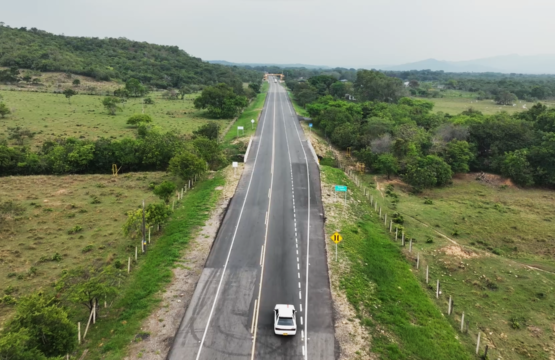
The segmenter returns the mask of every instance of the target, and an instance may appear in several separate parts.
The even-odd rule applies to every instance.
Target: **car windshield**
[[[278,318],[278,326],[294,326],[294,323],[292,318],[283,317],[279,317],[281,318]]]

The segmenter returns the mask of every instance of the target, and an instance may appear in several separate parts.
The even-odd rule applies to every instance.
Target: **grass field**
[[[113,116],[108,114],[101,104],[103,96],[87,95],[77,95],[71,98],[71,105],[64,95],[48,93],[38,93],[23,91],[0,91],[4,101],[13,113],[0,121],[0,134],[7,134],[8,128],[18,126],[28,129],[36,134],[32,141],[33,145],[38,146],[47,139],[58,136],[94,139],[101,137],[106,137],[115,139],[135,136],[136,128],[126,125],[127,118],[136,113],[142,113],[143,106],[146,114],[152,115],[154,125],[160,127],[163,131],[176,130],[182,133],[190,133],[210,120],[204,116],[205,112],[194,109],[193,100],[198,95],[187,95],[185,100],[166,100],[162,98],[160,92],[150,94],[154,101],[155,105],[143,105],[141,99],[129,99],[127,103],[122,106],[122,111]],[[217,120],[223,130],[231,120]]]
[[[485,114],[494,114],[498,112],[505,111],[511,114],[516,112],[525,111],[524,106],[529,110],[535,103],[517,100],[516,106],[508,106],[498,105],[492,100],[476,100],[476,93],[461,93],[460,96],[449,96],[442,98],[425,98],[435,104],[433,111],[448,113],[452,115],[460,114],[462,112],[469,109],[471,107],[476,110],[478,110]],[[550,107],[555,107],[555,101],[541,101]]]
[[[362,193],[341,170],[323,165],[321,171],[327,219],[326,228],[328,235],[338,230],[342,235],[344,240],[339,244],[339,262],[331,261],[330,266],[333,276],[339,276],[341,288],[356,311],[357,316],[371,334],[372,340],[368,347],[383,359],[426,359],[433,360],[470,359],[469,354],[457,340],[457,334],[431,300],[411,272],[409,264],[398,247],[388,237],[376,215],[365,201]],[[347,207],[345,210],[342,197],[335,201],[331,201],[331,187],[335,184],[347,185],[350,190]]]
[[[125,358],[128,344],[132,341],[140,341],[138,335],[143,334],[140,327],[143,321],[160,301],[159,294],[172,279],[172,269],[194,234],[195,229],[203,225],[221,194],[221,190],[216,189],[226,183],[222,173],[218,173],[198,183],[198,186],[189,192],[173,214],[163,233],[145,255],[139,258],[140,266],[132,275],[120,292],[120,296],[108,310],[104,310],[104,317],[92,327],[90,335],[80,350],[89,349],[86,359],[120,360]],[[85,321],[88,314],[82,312],[80,321]]]
[[[470,175],[455,179],[452,186],[427,191],[417,196],[410,194],[407,187],[397,180],[390,183],[394,185],[393,196],[386,196],[386,179],[365,174],[361,179],[384,212],[391,216],[396,212],[402,214],[407,242],[414,238],[413,252],[408,253],[408,242],[403,250],[412,265],[412,270],[446,317],[449,295],[454,299],[454,314],[448,318],[455,329],[459,329],[463,311],[468,331],[459,337],[470,351],[475,349],[477,332],[481,332],[482,353],[486,343],[490,348],[490,358],[515,359],[551,359],[555,350],[552,339],[555,331],[554,301],[555,275],[553,222],[555,218],[554,202],[555,192],[540,189],[524,190],[501,183],[494,185],[478,182]],[[442,294],[439,299],[435,299],[435,281],[440,279]],[[429,266],[430,286],[425,284],[425,266]],[[420,270],[415,268],[417,253],[420,259]]]
[[[0,298],[8,288],[16,289],[13,295],[18,296],[49,287],[59,278],[63,270],[100,263],[110,264],[118,260],[127,263],[127,257],[134,253],[135,246],[141,244],[123,236],[122,226],[127,217],[126,212],[137,208],[145,198],[146,204],[160,201],[149,188],[150,182],[158,183],[166,179],[174,180],[164,173],[151,172],[123,174],[117,177],[106,175],[50,176],[0,177],[0,203],[11,201],[21,208],[21,212],[8,218],[0,227]],[[0,325],[12,308],[0,307]],[[61,261],[50,260],[57,252],[61,257]]]

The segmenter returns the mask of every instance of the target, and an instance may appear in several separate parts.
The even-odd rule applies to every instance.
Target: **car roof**
[[[293,311],[295,311],[294,305],[278,304],[275,306],[275,310],[278,310],[278,315],[281,317],[293,317]]]

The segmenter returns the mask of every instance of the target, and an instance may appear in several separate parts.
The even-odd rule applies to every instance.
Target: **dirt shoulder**
[[[141,329],[143,339],[137,338],[137,342],[130,345],[129,354],[124,360],[138,359],[155,360],[165,359],[169,350],[174,336],[184,315],[193,295],[196,285],[204,268],[206,261],[229,202],[233,196],[244,168],[241,162],[235,175],[230,165],[224,171],[226,182],[222,192],[222,196],[213,210],[209,219],[202,228],[198,229],[195,239],[190,242],[181,259],[176,265],[173,271],[173,280],[161,295],[161,301],[159,307],[145,320]]]

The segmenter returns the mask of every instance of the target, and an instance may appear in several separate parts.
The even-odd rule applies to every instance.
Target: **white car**
[[[274,331],[276,335],[282,335],[284,336],[295,335],[297,330],[296,321],[296,311],[294,305],[289,305],[279,304],[274,307]]]

